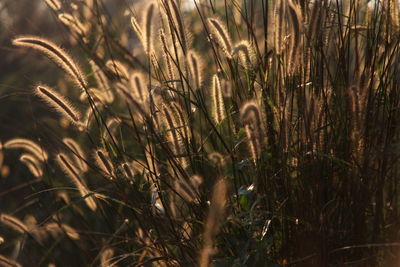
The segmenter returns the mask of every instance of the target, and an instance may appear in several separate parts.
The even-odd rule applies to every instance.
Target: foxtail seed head
[[[242,124],[244,124],[245,129],[248,140],[248,145],[251,156],[254,162],[256,162],[260,156],[262,151],[262,141],[264,136],[261,117],[261,112],[259,106],[254,101],[250,101],[243,105],[240,116]]]
[[[111,180],[115,176],[114,173],[114,167],[108,154],[104,149],[97,149],[94,154],[94,157],[97,164],[103,172],[107,174],[107,175]]]
[[[40,178],[43,174],[42,164],[40,162],[35,156],[27,153],[20,155],[20,161],[26,165],[26,166],[33,175],[38,178],[39,176]]]
[[[223,24],[219,19],[215,18],[209,18],[208,20],[210,28],[212,32],[217,39],[218,44],[219,44],[228,58],[231,58],[232,48],[232,43],[229,35],[227,30]]]
[[[85,161],[85,155],[83,151],[77,142],[70,138],[65,138],[64,137],[63,142],[70,150],[73,155],[73,158],[76,164],[82,172],[83,172],[87,171],[88,167]]]
[[[150,55],[153,49],[153,27],[153,17],[155,10],[155,2],[148,4],[147,8],[146,8],[144,20],[142,24],[144,28],[143,44],[147,55]]]
[[[54,108],[59,113],[64,117],[73,123],[77,125],[81,124],[80,123],[81,114],[74,108],[70,102],[51,88],[44,85],[40,85],[38,86],[37,86],[35,91],[36,95],[40,97],[43,100],[49,105]]]
[[[223,98],[223,94],[220,81],[218,76],[216,73],[213,77],[212,84],[212,91],[213,109],[214,119],[217,124],[221,123],[225,118],[226,116],[225,108]]]
[[[74,82],[83,90],[87,87],[87,82],[85,78],[82,73],[83,73],[77,63],[63,50],[59,46],[47,39],[35,36],[19,36],[12,41],[13,45],[32,48],[46,55],[64,70],[67,74],[71,76]]]
[[[22,234],[25,233],[27,233],[29,229],[28,228],[22,221],[15,217],[7,214],[2,213],[4,214],[0,214],[0,222],[1,222],[9,227]]]
[[[194,89],[196,90],[201,88],[203,82],[202,71],[203,66],[199,56],[198,55],[195,51],[191,50],[188,52],[187,59],[189,68],[192,78],[194,85]]]
[[[14,138],[4,143],[3,146],[4,149],[23,149],[28,151],[33,154],[37,158],[43,161],[47,160],[48,156],[47,152],[42,149],[38,144],[31,140],[23,138]]]
[[[61,3],[57,0],[45,0],[46,4],[52,9],[55,11],[57,11],[61,9]]]
[[[61,153],[60,153],[56,155],[56,160],[59,165],[75,185],[78,190],[79,191],[81,196],[84,197],[85,202],[88,207],[93,211],[97,209],[97,206],[93,196],[87,196],[89,195],[89,191],[86,184],[80,176],[79,174],[79,170],[65,154]]]
[[[235,45],[232,52],[232,56],[239,55],[240,60],[242,64],[246,69],[250,69],[254,66],[255,58],[253,49],[251,44],[247,41],[240,41],[239,43]]]

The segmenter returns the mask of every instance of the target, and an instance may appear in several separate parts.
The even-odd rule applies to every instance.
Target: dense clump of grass
[[[68,87],[62,93],[41,84],[31,91],[57,111],[65,122],[61,126],[50,119],[59,118],[49,111],[44,129],[37,134],[51,138],[18,138],[3,140],[2,149],[7,157],[16,149],[25,151],[14,169],[27,168],[40,185],[31,186],[27,201],[35,196],[34,204],[44,208],[39,216],[29,209],[9,210],[5,205],[0,221],[15,232],[6,236],[0,261],[25,264],[31,247],[39,264],[122,266],[234,266],[290,265],[297,266],[395,266],[399,258],[399,153],[396,148],[400,138],[398,69],[399,55],[399,22],[397,1],[344,1],[193,1],[193,8],[185,10],[178,0],[162,0],[126,6],[125,30],[115,27],[116,18],[109,17],[107,7],[99,0],[88,1],[71,7],[62,1],[44,1],[85,55],[77,62],[70,53],[48,38],[29,36],[16,37],[12,42],[15,46],[32,48],[46,55],[71,78],[60,77],[60,83]],[[76,255],[64,263],[66,255]],[[42,105],[33,97],[34,105]]]

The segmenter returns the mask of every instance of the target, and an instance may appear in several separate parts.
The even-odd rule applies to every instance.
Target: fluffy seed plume
[[[165,104],[162,107],[162,111],[164,122],[165,127],[169,137],[170,141],[177,144],[178,143],[180,138],[176,132],[176,129],[178,126],[174,116],[169,106]]]
[[[80,68],[76,62],[62,49],[54,43],[47,39],[35,36],[21,36],[16,38],[12,41],[13,45],[24,47],[29,47],[34,49],[46,55],[58,65],[68,74],[72,77],[73,81],[81,88],[84,90],[87,86],[87,82]]]
[[[255,57],[254,56],[254,52],[251,44],[247,41],[241,41],[234,47],[232,52],[232,56],[234,56],[238,54],[242,64],[246,69],[251,69],[254,65],[254,61]]]
[[[77,187],[84,185],[82,186],[86,185],[85,184],[82,178],[80,177],[78,168],[77,168],[65,154],[61,153],[60,153],[56,155],[56,158],[57,162],[61,168],[69,177]]]
[[[258,159],[261,153],[261,147],[260,140],[257,135],[253,128],[249,125],[245,125],[245,130],[248,140],[249,151],[250,151],[253,162],[257,163],[256,162]]]
[[[299,55],[302,47],[300,43],[301,41],[301,20],[302,22],[301,12],[300,8],[294,4],[289,0],[288,11],[289,19],[291,24],[290,31],[290,41],[289,45],[288,58],[289,68],[288,70],[291,75],[294,72],[297,65],[299,59]]]
[[[56,157],[57,162],[62,169],[67,175],[75,185],[80,193],[81,196],[84,197],[85,202],[88,207],[93,211],[97,209],[97,206],[95,201],[94,200],[93,196],[87,196],[89,195],[89,191],[85,183],[82,179],[79,174],[79,170],[78,169],[65,154],[61,153],[59,153]]]
[[[76,18],[70,14],[68,13],[62,13],[58,15],[58,19],[73,32],[77,33],[79,35],[84,36],[86,32],[86,29],[84,25]]]
[[[43,175],[43,171],[41,162],[33,155],[25,153],[20,156],[20,161],[26,165],[26,166],[32,174],[36,177],[40,177]]]
[[[127,81],[129,77],[129,74],[128,70],[125,65],[121,62],[117,60],[109,60],[106,62],[106,66],[112,73],[118,77]]]
[[[187,59],[190,72],[191,75],[194,83],[194,89],[198,89],[201,88],[203,82],[202,71],[203,66],[199,56],[198,57],[197,53],[191,50],[191,51],[188,52]]]
[[[55,11],[57,11],[61,9],[61,3],[57,0],[45,0],[46,4],[52,9]]]
[[[131,24],[133,29],[138,36],[139,39],[142,44],[144,43],[143,39],[143,35],[140,24],[139,23],[136,18],[137,17],[132,16],[131,19]]]
[[[171,61],[170,54],[167,43],[167,41],[164,30],[163,29],[159,29],[159,34],[162,46],[164,60],[165,60],[168,73],[168,79],[172,81],[173,80],[175,79],[174,70],[174,69],[173,65]]]
[[[172,150],[177,157],[177,155],[181,156],[182,152],[182,144],[181,139],[177,130],[179,126],[173,113],[169,105],[163,105],[162,110],[163,117],[164,121],[164,124],[166,128],[167,138],[172,145],[171,146]]]
[[[246,103],[242,106],[242,107],[240,115],[240,118],[243,124],[248,124],[253,123],[257,125],[257,129],[261,132],[261,114],[260,109],[258,105],[255,101],[250,101]]]
[[[231,58],[232,48],[232,43],[229,35],[227,30],[223,24],[219,19],[215,18],[209,18],[208,21],[212,32],[215,36],[217,39],[218,43],[221,47],[228,58]]]
[[[152,51],[153,47],[153,31],[154,25],[152,20],[153,20],[154,11],[155,7],[155,3],[150,3],[146,8],[144,19],[142,23],[142,26],[144,26],[143,44],[145,49],[145,51],[149,56]]]
[[[144,77],[143,78],[143,74],[136,72],[135,72],[131,75],[130,80],[130,85],[133,92],[133,96],[138,99],[138,102],[143,104],[146,103],[148,96],[148,92]]]
[[[214,119],[217,124],[221,123],[223,119],[224,120],[226,116],[222,90],[221,85],[219,78],[217,74],[216,73],[213,77],[212,86],[212,91],[213,111]]]
[[[109,157],[108,153],[106,151],[102,149],[99,149],[95,151],[94,156],[96,162],[98,166],[108,177],[112,179],[115,175],[114,174],[114,168],[110,158]]]
[[[51,88],[43,85],[40,85],[36,87],[35,93],[49,105],[51,106],[64,117],[73,123],[77,125],[81,123],[79,121],[81,116],[79,112],[70,104],[70,102]]]
[[[212,255],[216,252],[214,246],[214,240],[216,235],[218,234],[221,223],[224,216],[225,209],[225,205],[227,198],[227,183],[224,179],[220,179],[214,186],[214,188],[211,201],[208,215],[206,220],[204,232],[203,237],[203,247],[200,253],[199,258],[199,267],[208,267],[210,264],[210,259]]]
[[[283,41],[285,36],[285,32],[286,10],[286,1],[288,0],[278,0],[275,7],[274,18],[274,36],[275,50],[277,55],[280,55],[284,48],[284,43]]]
[[[42,149],[38,144],[28,139],[22,138],[15,138],[8,141],[3,144],[3,148],[8,149],[23,149],[28,151],[33,154],[37,158],[43,161],[47,160],[48,156],[47,152]]]
[[[11,228],[20,233],[24,233],[28,232],[28,228],[22,221],[15,217],[7,214],[2,213],[4,214],[0,214],[0,222],[1,222]]]
[[[177,132],[178,130],[180,140],[183,141],[185,138],[188,142],[191,138],[191,133],[189,128],[187,116],[184,113],[180,105],[176,102],[172,102],[170,105],[171,110],[173,115],[174,116],[177,123]]]
[[[124,176],[128,179],[133,179],[133,178],[135,174],[133,169],[132,168],[130,163],[126,162],[125,162],[121,164],[120,168]]]
[[[73,158],[76,164],[82,172],[83,172],[87,171],[88,167],[85,161],[85,155],[83,151],[77,142],[70,138],[64,138],[62,142],[66,145],[73,155]]]
[[[262,141],[264,136],[261,118],[261,112],[258,105],[253,101],[243,104],[241,111],[241,121],[244,125],[248,141],[249,150],[254,163],[256,163],[261,154],[262,150]]]

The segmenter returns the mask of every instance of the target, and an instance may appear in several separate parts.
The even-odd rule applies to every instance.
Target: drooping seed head
[[[56,160],[58,164],[68,177],[72,180],[75,185],[82,184],[84,184],[84,182],[80,175],[79,169],[75,166],[69,158],[68,156],[63,153],[60,153],[56,155]]]
[[[82,172],[83,172],[87,171],[88,167],[85,161],[85,154],[78,143],[73,140],[74,139],[68,138],[64,138],[62,142],[66,145],[73,155],[73,158],[76,164]]]
[[[94,154],[94,156],[97,166],[109,177],[107,178],[113,179],[115,175],[114,174],[114,167],[110,158],[107,152],[103,149],[97,149]]]
[[[28,233],[29,231],[28,227],[20,220],[14,216],[2,213],[1,215],[0,213],[0,222],[1,222],[9,227],[22,234],[24,233]]]
[[[42,164],[41,163],[34,155],[25,153],[20,156],[20,161],[26,165],[26,166],[33,175],[38,178],[39,176],[40,178],[43,174]]]
[[[46,4],[52,9],[55,11],[57,11],[61,9],[61,4],[59,0],[45,0]]]
[[[186,116],[181,107],[177,102],[171,102],[170,107],[172,113],[175,118],[177,125],[177,129],[179,136],[179,138],[182,142],[185,138],[189,142],[191,138],[191,134],[190,130],[187,116]]]
[[[87,86],[87,82],[80,68],[76,62],[62,49],[59,46],[47,39],[35,36],[19,36],[12,41],[13,45],[32,48],[48,56],[52,60],[69,75],[71,76],[73,81],[84,91]]]
[[[135,174],[133,169],[132,168],[131,164],[127,162],[125,162],[121,164],[120,168],[122,172],[127,179],[133,179],[133,178]]]
[[[227,30],[224,25],[219,19],[215,18],[209,18],[208,20],[211,31],[216,38],[218,43],[228,58],[231,58],[232,48],[232,43],[229,35]]]
[[[58,19],[73,32],[77,33],[78,35],[83,36],[86,34],[87,30],[87,28],[76,18],[70,14],[68,13],[62,13],[58,15]]]
[[[40,85],[36,87],[35,93],[38,96],[48,104],[52,107],[65,118],[77,125],[81,124],[80,123],[81,114],[78,112],[66,98],[62,96],[53,89],[44,85]]]
[[[171,61],[171,56],[165,33],[163,29],[160,29],[159,31],[159,35],[162,47],[163,52],[163,56],[166,64],[168,74],[168,78],[171,82],[172,81],[175,79],[175,69]]]
[[[244,104],[241,110],[241,121],[244,126],[248,140],[248,145],[250,153],[254,163],[256,163],[260,156],[262,151],[262,143],[264,135],[261,117],[261,113],[260,109],[258,105],[255,101],[251,101]]]
[[[106,63],[106,67],[116,76],[126,81],[130,80],[129,79],[129,73],[127,67],[121,62],[117,60],[108,60]]]
[[[153,2],[149,3],[145,10],[145,15],[142,23],[142,27],[144,27],[143,44],[145,51],[148,55],[150,55],[153,49],[153,39],[154,41],[153,34],[153,28],[154,24],[153,22],[153,18],[155,11],[155,4],[156,3]]]
[[[201,88],[203,82],[203,78],[202,73],[203,65],[200,58],[195,51],[191,50],[190,50],[187,55],[187,59],[190,72],[192,79],[194,83],[194,89],[196,90]]]
[[[214,119],[217,124],[221,123],[225,118],[226,116],[225,106],[224,103],[222,90],[221,85],[219,78],[217,74],[216,73],[213,77],[212,84],[212,95],[213,111]]]
[[[149,94],[145,81],[143,73],[135,72],[130,76],[130,84],[133,94],[133,95],[140,103],[145,104],[148,98],[148,94]]]
[[[288,56],[288,64],[289,62],[288,70],[289,74],[293,74],[297,66],[299,59],[299,55],[301,51],[302,47],[301,42],[301,36],[302,30],[301,26],[302,20],[301,12],[300,8],[296,5],[289,1],[288,8],[288,12],[290,24],[290,38]]]
[[[261,128],[261,113],[260,109],[258,105],[255,101],[249,101],[244,104],[241,109],[240,115],[240,119],[243,124],[248,124],[253,123],[260,126]]]
[[[167,138],[172,145],[171,146],[172,149],[175,155],[175,156],[181,154],[181,151],[182,143],[178,133],[177,129],[179,126],[173,113],[169,105],[164,104],[162,107],[163,120],[166,130]]]
[[[63,153],[60,153],[56,155],[56,160],[58,164],[61,168],[67,175],[75,185],[79,192],[82,197],[83,197],[86,204],[89,208],[93,211],[97,209],[97,205],[95,201],[93,196],[89,196],[89,189],[88,189],[86,184],[80,175],[79,169],[75,166],[68,156]]]
[[[285,45],[284,42],[284,38],[286,34],[285,30],[286,14],[286,7],[287,3],[285,2],[288,0],[279,0],[275,3],[274,22],[274,36],[275,50],[277,55],[280,55],[284,49]]]
[[[242,64],[246,69],[250,69],[253,68],[255,61],[254,51],[252,45],[247,41],[240,41],[239,43],[235,45],[232,52],[232,56],[239,55],[240,60]]]
[[[33,154],[37,158],[43,161],[45,161],[48,159],[48,155],[46,151],[39,145],[33,141],[28,139],[22,138],[14,138],[4,143],[3,146],[4,149],[23,149],[28,151]]]

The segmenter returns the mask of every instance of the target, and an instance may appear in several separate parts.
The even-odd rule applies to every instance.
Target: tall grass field
[[[176,266],[223,267],[227,266],[400,267],[400,0],[43,0],[21,1],[0,0],[0,59],[0,266]]]

